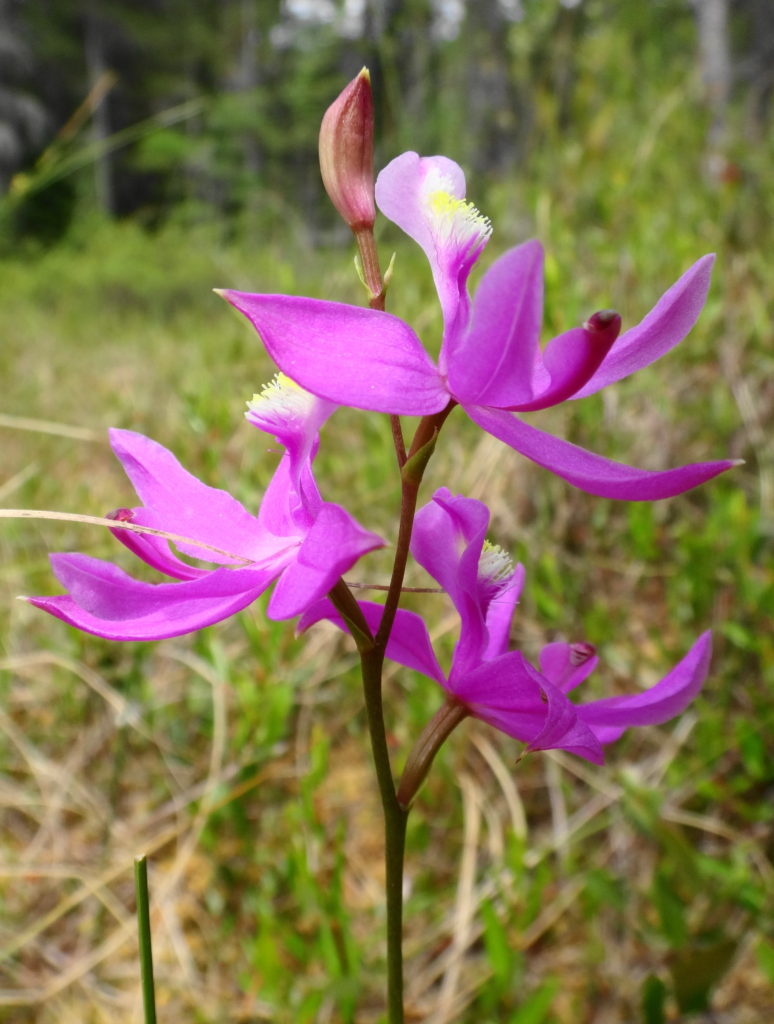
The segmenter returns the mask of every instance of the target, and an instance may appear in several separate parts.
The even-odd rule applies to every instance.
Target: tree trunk
[[[710,160],[717,158],[725,140],[727,124],[727,110],[731,87],[731,63],[728,24],[728,0],[694,0],[698,26],[700,66],[705,93],[705,98],[711,117],[707,140]]]
[[[94,179],[97,206],[110,217],[115,211],[115,199],[113,183],[112,162],[105,145],[111,134],[111,124],[107,97],[103,95],[97,102],[92,113],[91,135],[97,149],[94,164]],[[104,27],[97,11],[96,4],[91,4],[86,14],[84,38],[84,53],[90,93],[93,92],[108,71],[105,54],[105,44]]]

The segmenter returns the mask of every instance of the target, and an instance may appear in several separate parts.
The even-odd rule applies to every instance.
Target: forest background
[[[487,257],[536,234],[546,247],[546,337],[613,305],[630,325],[703,252],[719,253],[710,299],[691,337],[661,365],[543,419],[583,446],[653,468],[730,454],[746,464],[695,492],[656,505],[607,502],[576,492],[456,421],[434,463],[427,491],[444,484],[490,504],[493,537],[527,565],[517,640],[531,656],[550,638],[593,640],[603,657],[598,696],[653,683],[705,627],[715,630],[715,665],[702,697],[679,722],[621,740],[600,772],[563,755],[530,756],[514,770],[515,744],[474,725],[454,735],[421,795],[409,839],[407,977],[413,1019],[544,1024],[766,1023],[774,1003],[772,794],[774,547],[774,136],[774,20],[768,0],[436,0],[0,0],[0,493],[2,505],[101,514],[133,499],[105,441],[109,425],[141,430],[173,449],[191,471],[255,508],[277,458],[240,419],[244,402],[274,371],[253,333],[211,294],[214,286],[362,301],[349,236],[323,196],[315,144],[321,112],[364,63],[371,67],[377,110],[377,167],[405,149],[452,156],[468,173],[468,194],[496,227]],[[115,558],[115,544],[102,531],[69,523],[3,520],[0,540],[0,1019],[28,1024],[140,1021],[131,859],[150,852],[159,1001],[163,1019],[207,1022],[378,1021],[382,978],[380,840],[353,654],[323,628],[301,639],[254,608],[197,636],[151,645],[114,645],[81,635],[13,600],[16,594],[54,591],[46,552],[72,549]],[[343,410],[329,424],[319,472],[327,497],[344,502],[370,528],[390,533],[397,501],[389,433],[381,419]],[[380,224],[383,256],[399,252],[389,306],[432,342],[440,325],[429,273],[410,243]],[[404,671],[389,678],[388,707],[396,746],[404,749],[439,703],[428,683]],[[434,637],[450,652],[455,616],[439,604]]]

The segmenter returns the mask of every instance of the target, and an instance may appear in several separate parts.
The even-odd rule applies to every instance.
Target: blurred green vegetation
[[[564,110],[546,75],[535,89],[533,144],[507,173],[469,176],[469,195],[496,225],[484,266],[503,249],[536,234],[546,247],[546,338],[608,305],[636,323],[683,270],[707,250],[719,254],[709,301],[692,335],[662,362],[605,392],[539,418],[586,448],[651,468],[730,455],[746,463],[693,493],[652,505],[613,503],[572,491],[452,415],[428,475],[425,497],[442,484],[487,501],[493,512],[491,536],[526,564],[528,580],[514,639],[532,656],[551,638],[586,639],[597,643],[604,665],[588,688],[596,696],[653,684],[706,627],[715,631],[714,667],[702,697],[678,722],[625,736],[600,771],[563,756],[518,757],[515,743],[468,722],[451,738],[419,799],[410,829],[406,943],[409,1004],[420,1019],[441,1004],[448,1020],[537,1024],[678,1021],[712,1006],[727,1024],[761,1024],[774,1001],[774,954],[771,736],[774,732],[774,433],[773,140],[750,138],[742,107],[732,108],[721,176],[707,171],[707,126],[695,74],[676,58],[690,28],[659,5],[627,5],[657,11],[644,26],[594,20],[574,55],[577,77]],[[0,536],[3,607],[0,694],[3,818],[0,1019],[19,1022],[136,1020],[137,966],[130,923],[132,856],[149,849],[160,1012],[180,1021],[380,1021],[382,969],[381,841],[353,653],[322,627],[302,639],[262,615],[263,603],[199,635],[152,645],[113,645],[81,635],[12,600],[14,594],[53,592],[48,550],[83,550],[136,567],[103,532],[69,523],[4,520]],[[274,371],[257,338],[210,290],[222,286],[362,301],[347,239],[324,245],[290,195],[275,209],[263,202],[229,219],[185,204],[151,232],[135,220],[110,221],[82,206],[56,245],[20,238],[0,258],[0,331],[3,365],[0,484],[3,505],[101,513],[133,499],[103,437],[110,425],[142,430],[172,449],[191,470],[255,508],[277,456],[241,419],[244,402]],[[317,473],[326,497],[345,502],[366,525],[392,536],[397,497],[389,429],[382,418],[341,409],[325,428]],[[398,251],[390,307],[437,347],[439,320],[430,275],[420,254],[389,225],[379,225],[383,257]],[[438,690],[417,675],[393,672],[386,684],[396,763],[438,704]],[[440,649],[450,655],[455,621],[441,597],[426,600]],[[381,553],[356,568],[355,579],[382,581],[388,564]],[[463,132],[447,155],[470,161]],[[143,158],[157,160],[167,142],[158,134]],[[420,121],[409,144],[422,151],[428,139]],[[525,67],[536,54],[513,39]]]

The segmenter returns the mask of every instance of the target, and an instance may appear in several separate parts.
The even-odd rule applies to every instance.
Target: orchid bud
[[[364,67],[355,79],[350,82],[326,112],[322,120],[319,138],[319,159],[323,183],[331,201],[353,232],[372,229],[375,219],[373,155],[374,113],[369,70]]]

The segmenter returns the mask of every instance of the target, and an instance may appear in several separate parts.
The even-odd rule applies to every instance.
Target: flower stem
[[[362,268],[363,280],[369,292],[369,304],[370,308],[382,311],[385,309],[385,284],[381,274],[377,249],[372,226],[353,231],[358,248]]]
[[[440,413],[422,418],[407,454],[399,417],[391,416],[391,427],[401,478],[401,506],[398,537],[390,583],[379,627],[373,639],[366,627],[367,639],[363,636],[362,625],[363,618],[352,595],[330,592],[332,600],[343,614],[358,645],[369,734],[384,817],[387,932],[388,1024],[404,1024],[402,931],[403,917],[403,878],[406,832],[409,809],[398,800],[390,759],[384,719],[382,680],[385,653],[400,601],[420,483],[438,431],[455,404],[452,400]],[[369,292],[369,307],[384,311],[386,286],[381,274],[373,233],[370,229],[355,232],[365,284]]]
[[[425,467],[424,463],[416,474],[410,477],[405,474],[401,475],[402,487],[399,531],[392,574],[383,614],[375,639],[377,647],[385,649],[390,635],[399,603],[409,552],[409,548],[420,484]],[[422,418],[412,441],[408,454],[408,460],[433,440],[456,403],[452,401],[439,413]]]
[[[403,968],[402,945],[403,891],[403,871],[408,810],[400,806],[397,799],[390,761],[383,711],[382,688],[383,652],[377,648],[361,653],[361,661],[365,704],[373,757],[383,811],[384,825],[386,883],[388,1003],[390,1024],[403,1024]]]
[[[408,756],[397,792],[397,799],[400,805],[408,810],[417,792],[427,775],[437,752],[451,733],[470,713],[467,707],[455,697],[449,697],[425,727]]]
[[[135,880],[140,956],[141,978],[143,1002],[143,1011],[145,1024],[156,1024],[156,1011],[151,938],[147,865],[147,858],[143,855],[135,858]]]

